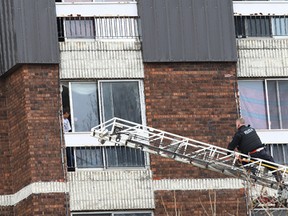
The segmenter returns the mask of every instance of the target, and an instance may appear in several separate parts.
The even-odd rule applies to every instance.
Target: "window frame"
[[[72,87],[72,83],[95,83],[97,92],[98,100],[98,104],[97,104],[99,112],[99,117],[100,125],[109,119],[105,120],[104,118],[103,107],[103,102],[102,104],[103,98],[103,93],[102,95],[103,90],[101,87],[100,83],[119,82],[136,82],[138,83],[139,97],[140,108],[141,118],[141,124],[146,125],[145,105],[144,84],[142,79],[112,79],[110,80],[106,79],[93,81],[65,81],[66,83],[68,82],[69,90],[69,103],[71,118],[71,122],[72,132],[70,133],[81,133],[76,131],[75,132],[74,113],[73,108]],[[89,132],[91,131],[86,131]]]
[[[247,82],[251,81],[252,82],[262,82],[264,86],[263,86],[265,90],[264,94],[265,96],[265,105],[267,121],[267,128],[262,128],[258,130],[288,130],[288,128],[283,128],[283,123],[281,113],[281,109],[278,105],[279,105],[279,86],[278,81],[287,81],[288,83],[288,78],[276,79],[278,78],[269,78],[267,79],[238,79],[237,81],[239,87],[239,82],[243,81]],[[277,97],[278,101],[277,104],[279,113],[279,122],[280,128],[274,129],[271,128],[271,120],[269,103],[268,88],[268,82],[270,81],[276,81],[277,85],[278,86],[276,90],[277,92]],[[241,113],[241,105],[240,96],[239,98],[240,110],[240,115]],[[238,86],[238,91],[241,93]]]
[[[59,42],[68,41],[66,42],[73,41],[108,41],[112,40],[123,41],[121,40],[128,41],[138,41],[141,37],[141,32],[139,24],[139,17],[135,16],[124,17],[124,16],[117,17],[117,16],[110,17],[92,16],[79,16],[81,17],[73,16],[64,16],[62,17],[57,17],[58,39]],[[88,25],[91,30],[92,36],[85,36],[81,37],[75,36],[68,36],[67,30],[68,25],[72,25],[73,20],[76,21],[92,21],[92,25]],[[101,24],[107,24],[107,22],[111,24],[103,26],[111,31],[102,33],[102,28]],[[125,32],[124,29],[128,30],[130,31]],[[87,28],[85,23],[84,29]],[[115,31],[118,33],[114,35]],[[95,3],[94,1],[90,3]],[[78,26],[76,23],[74,25]],[[81,24],[79,28],[81,29]],[[58,32],[61,30],[62,32]]]
[[[62,17],[62,20],[60,17],[60,19],[62,22],[64,34],[64,41],[94,41],[96,36],[95,18],[96,17],[82,17],[68,16],[66,17]],[[67,24],[68,22],[77,21],[87,21],[85,20],[90,20],[92,21],[92,25],[89,27],[92,28],[91,33],[93,33],[93,36],[87,37],[89,36],[81,37],[76,36],[74,37],[68,37],[67,34]],[[85,23],[85,27],[86,29],[86,25]],[[71,25],[71,24],[72,23],[68,24]],[[80,27],[81,29],[81,24]],[[75,23],[74,25],[76,25]]]
[[[235,34],[236,38],[240,39],[243,38],[276,38],[280,39],[288,37],[288,32],[287,28],[288,24],[288,16],[286,15],[268,15],[264,16],[254,15],[247,16],[249,15],[234,15]],[[267,27],[265,23],[260,25],[257,25],[257,21],[257,17],[259,17],[259,21],[258,22],[262,22],[263,19],[266,23],[267,21]],[[256,27],[254,26],[260,26],[260,28],[256,34],[254,34],[258,30],[251,27]],[[268,27],[268,29],[265,28]],[[260,29],[260,33],[259,32]]]
[[[72,87],[72,83],[89,83],[95,84],[97,93],[96,92],[97,98],[97,102],[99,119],[100,125],[104,120],[104,115],[102,102],[103,98],[103,89],[100,90],[101,83],[126,82],[137,82],[137,84],[139,95],[139,100],[141,119],[142,123],[140,124],[146,125],[145,105],[144,84],[143,79],[100,79],[98,80],[91,80],[87,81],[75,80],[67,81],[69,80],[63,80],[62,82],[68,85],[69,89],[68,93],[69,101],[69,105],[71,117],[71,122],[72,132],[66,133],[67,136],[72,135],[77,139],[77,135],[84,136],[89,133],[90,137],[90,131],[80,132],[82,131],[75,131],[74,114],[73,106]],[[149,153],[143,152],[144,162],[143,166],[114,166],[110,167],[107,163],[107,150],[106,150],[109,146],[101,147],[101,151],[103,163],[103,167],[83,168],[78,168],[76,158],[76,147],[84,147],[90,145],[86,143],[84,144],[79,142],[76,146],[75,144],[66,146],[66,148],[73,148],[73,154],[72,154],[75,171],[84,170],[82,171],[89,170],[120,170],[118,169],[133,170],[146,169],[149,165],[150,162],[148,154]],[[112,143],[111,146],[115,146]]]
[[[150,210],[145,210],[141,211],[111,211],[101,212],[103,211],[97,212],[96,211],[90,212],[73,212],[72,211],[71,216],[83,216],[88,215],[95,214],[95,216],[103,214],[110,214],[110,216],[114,216],[118,214],[150,214],[150,216],[154,216],[154,212]]]
[[[288,163],[288,155],[286,155],[286,153],[288,154],[288,152],[282,151],[278,151],[279,154],[280,152],[283,154],[283,158],[284,160],[282,164],[282,161],[276,161],[278,157],[275,155],[273,154],[277,154],[273,152],[275,151],[276,152],[275,148],[272,147],[277,146],[281,146],[282,150],[286,147],[287,149],[288,147],[288,143],[265,143],[265,146],[267,150],[274,159],[276,164],[277,163],[279,164],[286,165],[287,167]]]

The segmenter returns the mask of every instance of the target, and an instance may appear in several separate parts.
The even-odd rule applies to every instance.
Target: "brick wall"
[[[236,63],[150,63],[144,65],[145,71],[145,81],[146,116],[148,126],[150,126],[187,137],[226,148],[235,131],[235,119],[238,117],[235,97],[236,79]],[[219,190],[217,191],[159,191],[155,192],[155,198],[156,202],[155,215],[159,216],[163,215],[176,215],[175,210],[175,199],[177,208],[183,216],[212,215],[210,204],[210,200],[216,192],[216,207],[217,215],[246,215],[245,193],[241,190]],[[158,156],[150,155],[150,161],[154,179],[217,178],[225,178],[225,175],[205,170]]]
[[[12,73],[5,77],[0,77],[0,126],[0,132],[1,136],[0,141],[0,167],[4,174],[0,179],[0,195],[13,194],[17,192],[26,186],[34,182],[44,181],[64,181],[64,177],[65,173],[62,167],[59,112],[60,108],[59,75],[58,65],[24,65]],[[39,200],[32,194],[33,198],[29,198],[25,205],[22,205],[23,208],[43,208],[37,206],[53,200],[53,194],[50,199],[46,199],[50,194]],[[21,213],[21,205],[16,207]],[[63,198],[59,204],[63,207]],[[52,205],[55,201],[51,202],[46,205]]]
[[[156,201],[156,208],[154,214],[158,216],[174,215],[189,216],[197,216],[210,215],[225,216],[229,215],[246,216],[247,214],[247,210],[245,200],[245,196],[244,190],[212,190],[210,191],[158,191],[155,195]],[[212,212],[216,212],[216,214],[212,214]]]
[[[8,138],[8,127],[9,125],[7,121],[7,113],[6,100],[5,87],[5,83],[3,79],[0,79],[0,171],[1,175],[0,182],[0,195],[8,194],[12,192],[11,184],[10,163],[10,152]]]
[[[231,138],[235,131],[235,120],[237,117],[237,109],[234,91],[236,80],[236,63],[150,63],[144,65],[145,69],[145,91],[147,124],[150,126],[184,136],[226,148]],[[209,172],[167,159],[156,156],[151,156],[151,167],[155,178],[187,178],[191,177],[196,178],[219,177],[225,177],[222,175]]]
[[[66,211],[68,206],[65,205],[66,201],[66,198],[65,194],[59,194],[55,193],[53,194],[38,194],[32,195],[28,198],[19,203],[18,205],[14,207],[14,214],[18,216],[42,215],[59,216],[69,215],[69,210],[66,215]]]

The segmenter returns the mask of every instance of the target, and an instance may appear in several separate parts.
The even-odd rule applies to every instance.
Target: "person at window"
[[[71,125],[69,120],[70,112],[68,108],[64,108],[63,111],[63,129],[65,133],[67,132],[71,132],[72,128],[71,130]]]
[[[66,147],[67,164],[68,170],[69,171],[75,171],[74,158],[74,151],[73,147]],[[64,133],[71,132],[72,130],[71,125],[69,120],[70,114],[70,110],[68,108],[64,108],[63,111],[63,127]]]
[[[257,158],[272,162],[274,163],[274,160],[272,156],[267,153],[265,148],[254,128],[250,127],[250,125],[246,126],[245,124],[245,120],[242,118],[238,118],[235,123],[236,123],[236,127],[237,131],[233,137],[232,141],[229,144],[227,148],[233,151],[237,148],[239,152],[243,153],[244,154],[249,155],[253,158]],[[276,171],[278,172],[272,172],[277,182],[282,183],[283,183],[282,176],[281,172]],[[272,166],[267,166],[268,170],[275,171],[275,168],[271,167]],[[245,161],[240,158],[238,159],[243,163],[241,164],[246,164]],[[255,173],[252,168],[253,175]]]

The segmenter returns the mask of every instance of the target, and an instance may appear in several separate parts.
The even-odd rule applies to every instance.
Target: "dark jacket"
[[[241,126],[235,134],[231,142],[229,143],[228,148],[228,149],[233,151],[236,147],[241,153],[246,154],[247,154],[252,151],[259,148],[264,147],[264,146],[261,141],[254,128],[253,128],[249,126],[243,126],[245,125]]]

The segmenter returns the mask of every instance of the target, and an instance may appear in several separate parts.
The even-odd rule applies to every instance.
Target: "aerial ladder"
[[[280,164],[274,163],[257,158],[253,158],[248,155],[243,154],[210,144],[157,129],[115,117],[91,129],[91,136],[95,137],[103,146],[108,145],[125,146],[142,150],[142,151],[168,158],[181,162],[190,164],[197,167],[210,170],[216,172],[229,176],[238,178],[247,181],[247,175],[250,181],[258,185],[277,190],[278,194],[278,198],[281,202],[285,201],[287,206],[288,192],[288,186],[287,182],[288,176],[288,167]],[[284,182],[280,184],[274,178],[273,173],[281,173]],[[244,164],[239,165],[239,160],[246,162]]]

